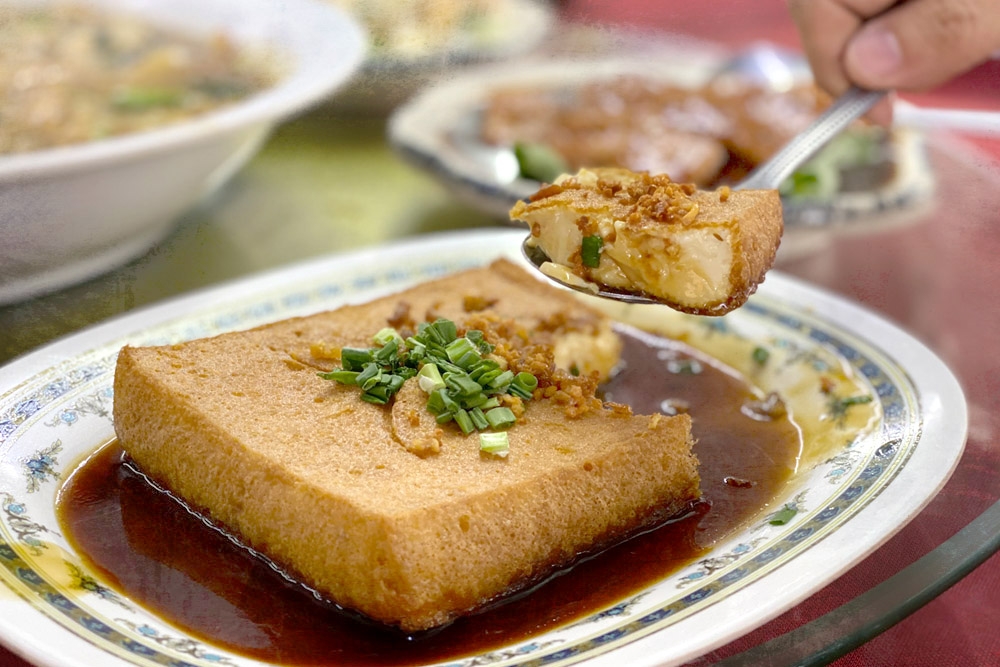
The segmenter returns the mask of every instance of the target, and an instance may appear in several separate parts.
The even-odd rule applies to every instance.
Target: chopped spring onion
[[[408,356],[411,361],[415,363],[423,360],[427,355],[427,347],[425,343],[415,337],[411,336],[405,340],[405,344],[409,352]]]
[[[597,235],[583,236],[581,247],[581,259],[584,266],[591,268],[597,268],[600,264],[600,256],[603,244],[603,240],[601,236]]]
[[[485,412],[485,419],[493,429],[504,429],[514,425],[516,418],[512,411],[506,407],[497,407]]]
[[[509,440],[506,432],[501,431],[499,432],[484,432],[479,434],[481,451],[495,456],[506,457],[509,453]]]
[[[434,363],[425,363],[421,368],[417,374],[419,385],[424,392],[429,394],[437,390],[445,387],[445,383],[437,367]]]
[[[433,391],[429,394],[426,406],[431,413],[439,416],[443,414],[450,413],[459,408],[458,404],[448,396],[447,388],[443,387]]]
[[[386,373],[382,373],[376,382],[371,386],[363,391],[361,398],[368,402],[379,404],[386,404],[391,396],[398,392],[405,380],[403,376],[396,374]],[[371,383],[370,379],[367,384]]]
[[[488,428],[490,425],[483,412],[479,407],[475,407],[467,411],[472,420],[477,430],[482,430]]]
[[[372,351],[363,349],[349,348],[344,347],[341,351],[341,361],[343,370],[354,371],[360,371],[365,365],[373,360]]]
[[[482,331],[476,330],[469,330],[464,337],[474,343],[480,354],[489,354],[494,351],[495,347],[484,339],[484,335]]]
[[[328,380],[333,380],[346,385],[357,385],[356,378],[360,373],[356,371],[335,370],[327,373],[320,373],[321,377]]]
[[[466,398],[475,396],[482,393],[483,388],[466,374],[462,374],[450,372],[444,374],[443,378],[446,385],[457,397]]]
[[[418,337],[425,337],[429,343],[433,343],[440,346],[446,345],[457,338],[457,327],[452,321],[441,318],[430,324],[422,323],[418,326]]]
[[[531,399],[533,391],[538,387],[538,379],[533,375],[526,372],[521,372],[516,375],[509,388],[509,392],[524,399]]]
[[[377,385],[361,394],[361,399],[367,402],[383,405],[388,403],[389,394],[387,386],[383,385]]]
[[[377,346],[370,349],[341,348],[342,368],[319,374],[323,378],[360,387],[363,401],[383,405],[387,404],[408,379],[416,377],[420,387],[427,395],[426,409],[442,424],[454,421],[466,435],[474,431],[503,430],[515,424],[516,418],[512,410],[502,404],[499,395],[508,393],[529,401],[538,383],[536,376],[526,372],[515,373],[502,368],[496,360],[482,357],[495,349],[479,330],[470,330],[460,337],[455,322],[442,318],[430,323],[420,323],[416,334],[404,340],[396,330],[390,327],[383,328],[372,338]],[[506,434],[498,433],[502,436],[505,456],[507,444]]]
[[[464,370],[467,370],[475,366],[482,359],[475,350],[470,350],[461,356],[456,362],[457,365]]]
[[[395,374],[388,374],[383,376],[384,383],[383,383],[390,395],[394,394],[400,390],[406,378],[401,375]]]
[[[445,344],[449,343],[457,338],[457,326],[453,321],[441,318],[435,321],[432,326],[436,329],[443,338],[444,345]]]
[[[375,362],[383,366],[393,366],[397,364],[398,360],[399,347],[397,339],[390,339],[387,343],[373,352],[372,357]]]
[[[773,514],[769,521],[770,525],[785,525],[797,514],[798,510],[795,504],[787,503],[779,510]]]
[[[482,408],[485,404],[489,402],[489,397],[483,393],[478,393],[478,394],[463,399],[462,403],[464,407],[468,409],[475,408]]]
[[[460,361],[467,355],[471,353],[475,356],[474,361],[468,365],[470,366],[476,362],[481,360],[476,350],[474,343],[465,337],[457,338],[445,347],[446,354],[451,361],[457,365],[465,367]]]
[[[377,384],[381,380],[382,374],[382,370],[374,361],[364,365],[364,368],[355,379],[355,383],[365,391],[369,390]]]
[[[373,336],[374,342],[380,346],[384,346],[392,340],[401,338],[396,330],[390,327],[387,327],[382,329]]]
[[[476,429],[475,425],[468,412],[462,409],[458,409],[452,416],[463,432],[463,433],[467,435]]]
[[[469,369],[469,375],[478,382],[481,382],[481,378],[487,373],[495,370],[501,373],[500,368],[498,363],[490,359],[484,359],[479,362]]]
[[[476,381],[485,387],[490,386],[493,381],[506,371],[502,370],[497,364],[497,366],[480,374],[476,379]]]
[[[510,383],[514,380],[515,376],[513,372],[508,370],[502,372],[489,382],[489,387],[498,390],[506,389]]]

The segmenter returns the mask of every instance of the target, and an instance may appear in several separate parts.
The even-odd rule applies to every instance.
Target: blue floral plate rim
[[[810,353],[822,363],[845,363],[872,386],[880,411],[878,427],[805,473],[783,501],[798,508],[793,520],[775,526],[765,519],[720,544],[710,555],[641,594],[563,628],[502,649],[445,663],[451,667],[488,665],[570,665],[586,660],[590,664],[672,664],[688,660],[751,630],[821,588],[880,545],[920,511],[947,480],[963,449],[968,412],[959,385],[945,365],[926,347],[884,319],[837,296],[774,271],[746,307],[721,320],[693,320],[689,326],[734,329],[725,335],[766,336]],[[51,344],[0,368],[0,578],[15,595],[0,596],[0,641],[28,659],[42,665],[103,664],[253,665],[258,663],[199,642],[142,609],[79,567],[54,522],[54,500],[60,478],[82,457],[112,436],[110,379],[117,350],[123,343],[151,344],[202,336],[367,299],[503,255],[518,262],[522,231],[482,230],[434,235],[307,262],[194,293],[118,317]]]

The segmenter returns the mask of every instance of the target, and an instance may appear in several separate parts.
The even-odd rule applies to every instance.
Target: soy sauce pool
[[[800,446],[799,430],[783,415],[762,421],[745,416],[742,408],[759,398],[742,379],[712,364],[711,360],[675,342],[628,330],[624,332],[623,370],[604,386],[605,397],[631,405],[637,414],[682,408],[691,413],[705,501],[689,516],[634,537],[602,553],[583,560],[529,592],[431,633],[412,638],[361,620],[319,599],[221,532],[205,523],[170,495],[156,488],[128,462],[117,443],[106,445],[71,474],[61,492],[57,508],[63,530],[90,569],[128,597],[196,637],[248,657],[290,665],[403,666],[458,659],[521,641],[608,607],[649,586],[705,553],[714,542],[740,527],[770,502],[789,476]]]

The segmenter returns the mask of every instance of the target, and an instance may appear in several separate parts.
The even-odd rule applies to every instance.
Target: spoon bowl
[[[659,304],[663,302],[644,294],[616,291],[605,288],[599,288],[596,283],[578,284],[566,282],[544,271],[541,266],[546,262],[550,261],[543,249],[531,243],[533,237],[529,234],[521,244],[521,251],[526,260],[545,276],[558,284],[582,293],[603,298],[607,298],[626,303],[637,304]]]

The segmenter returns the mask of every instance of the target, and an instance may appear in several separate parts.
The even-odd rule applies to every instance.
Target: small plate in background
[[[490,145],[481,136],[484,111],[490,94],[510,87],[568,89],[625,75],[644,77],[685,88],[700,87],[724,67],[728,59],[712,48],[701,49],[689,42],[682,49],[606,58],[537,57],[470,70],[425,90],[398,109],[389,120],[388,136],[393,147],[405,158],[430,173],[465,202],[501,220],[509,222],[508,211],[514,202],[538,190],[540,182],[520,177],[516,156],[510,148]],[[880,228],[884,223],[898,224],[901,218],[909,219],[934,192],[934,181],[925,152],[923,136],[915,130],[894,128],[891,140],[896,162],[893,177],[878,187],[838,193],[828,199],[784,198],[786,233],[778,256],[784,258],[809,248],[817,239],[817,232],[850,227],[854,232]]]

